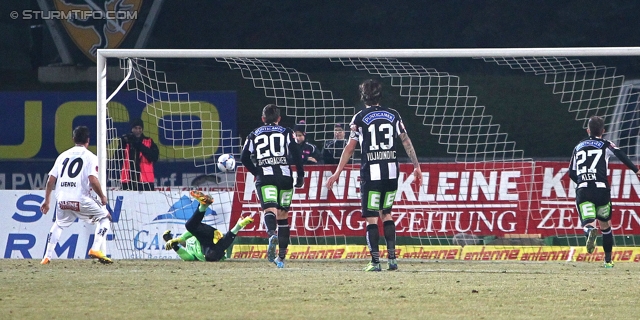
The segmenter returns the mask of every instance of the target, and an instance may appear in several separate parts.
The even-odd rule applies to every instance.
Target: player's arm
[[[56,184],[57,178],[49,174],[48,179],[46,184],[45,197],[44,201],[42,204],[40,208],[43,214],[47,213],[50,207],[50,204],[51,194]]]
[[[255,176],[259,176],[260,174],[259,170],[251,160],[251,152],[247,151],[248,150],[243,150],[241,156],[241,162],[245,168]]]
[[[101,200],[102,205],[106,205],[107,203],[107,199],[106,195],[102,191],[100,183],[97,177],[93,175],[89,175],[89,182],[92,189],[98,196]]]
[[[252,140],[253,135],[251,134],[246,140],[242,151],[240,160],[244,167],[256,177],[260,175],[260,171],[256,165],[251,160],[251,156],[253,149],[253,138]]]
[[[574,183],[577,183],[578,176],[577,175],[575,160],[575,153],[574,153],[571,158],[569,166],[569,175],[571,179]]]
[[[182,233],[178,239],[182,245],[188,239],[194,236],[188,231],[185,231],[183,234]]]
[[[640,173],[638,168],[629,158],[626,154],[625,152],[618,148],[612,143],[611,143],[609,147],[609,148],[614,155],[630,169],[633,170],[636,175],[640,177]]]
[[[349,141],[345,147],[341,155],[340,160],[337,167],[335,172],[328,179],[326,185],[327,189],[331,189],[333,185],[338,179],[344,168],[354,154],[358,141],[355,139],[349,139]],[[351,134],[354,135],[354,133]]]
[[[186,240],[194,236],[188,231],[186,231],[186,232],[180,235],[180,237],[175,238],[171,239],[165,243],[165,249],[167,250],[171,250],[174,243],[179,243],[180,245],[185,246],[186,244]],[[178,252],[179,256],[184,260],[186,259]],[[193,259],[189,260],[186,261],[192,261]]]
[[[404,148],[414,167],[414,171],[413,172],[415,181],[420,185],[422,185],[422,174],[415,150],[412,144],[411,140],[406,132],[402,132],[399,136],[402,142]]]

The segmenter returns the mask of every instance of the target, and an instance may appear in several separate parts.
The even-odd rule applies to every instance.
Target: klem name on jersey
[[[591,173],[581,174],[581,180],[584,181],[591,181],[596,180],[596,174]]]

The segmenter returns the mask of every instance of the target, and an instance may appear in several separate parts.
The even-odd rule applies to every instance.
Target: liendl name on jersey
[[[76,185],[76,182],[72,182],[62,181],[61,183],[60,181],[60,186],[63,187],[74,187],[75,189]]]
[[[262,159],[258,160],[258,164],[259,166],[276,165],[285,165],[288,163],[286,157],[269,157],[271,158]]]
[[[369,161],[382,160],[395,160],[396,158],[396,151],[377,151],[373,152],[369,152],[365,155],[367,155],[367,160]]]

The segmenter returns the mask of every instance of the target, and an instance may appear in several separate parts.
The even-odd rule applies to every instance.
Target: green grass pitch
[[[635,319],[640,315],[640,263],[619,263],[612,269],[603,269],[600,263],[570,262],[483,262],[399,260],[400,271],[361,272],[367,261],[290,261],[285,269],[279,269],[265,261],[239,260],[211,263],[158,260],[122,260],[108,266],[89,260],[53,260],[50,265],[42,266],[38,260],[0,259],[0,318],[5,319],[330,319],[566,319],[602,318]]]

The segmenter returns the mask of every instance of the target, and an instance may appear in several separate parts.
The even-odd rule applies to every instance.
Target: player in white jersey
[[[71,225],[77,218],[96,225],[93,245],[87,254],[91,257],[97,259],[102,263],[113,263],[101,250],[102,246],[110,229],[111,216],[106,208],[107,198],[101,188],[98,178],[98,157],[87,149],[89,142],[89,129],[84,126],[77,126],[73,132],[73,138],[75,145],[58,156],[53,167],[50,172],[46,187],[45,199],[41,206],[42,213],[46,215],[50,208],[51,194],[55,186],[56,192],[56,218],[49,232],[46,253],[40,264],[49,264],[53,256],[54,250],[63,230]],[[100,199],[94,199],[91,194],[92,189]]]

